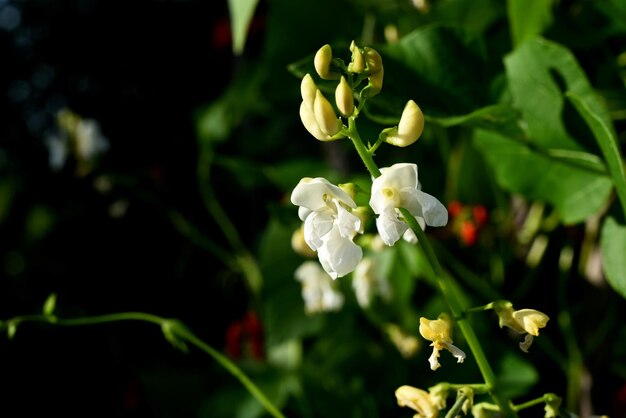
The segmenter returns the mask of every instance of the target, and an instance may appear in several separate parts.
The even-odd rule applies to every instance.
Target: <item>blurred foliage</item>
[[[379,276],[388,279],[391,299],[377,295],[366,309],[356,299],[351,275],[334,282],[346,299],[338,312],[307,314],[294,271],[306,258],[293,251],[290,238],[301,223],[288,195],[301,178],[323,176],[333,183],[354,183],[369,191],[369,178],[349,141],[322,143],[309,136],[298,117],[301,76],[313,72],[313,54],[325,43],[347,60],[350,41],[379,50],[385,66],[384,90],[367,104],[358,126],[364,139],[374,142],[382,128],[394,125],[407,100],[414,99],[426,115],[426,128],[419,142],[404,149],[382,146],[375,155],[380,167],[400,162],[417,163],[423,188],[446,204],[459,201],[465,209],[444,228],[426,230],[446,271],[458,280],[456,292],[468,308],[502,298],[547,313],[552,318],[529,352],[523,354],[490,311],[469,317],[506,393],[520,402],[551,392],[563,397],[565,408],[583,417],[600,414],[626,418],[626,185],[623,174],[626,127],[626,4],[619,0],[507,0],[396,0],[146,1],[139,2],[11,0],[0,2],[0,37],[3,122],[0,126],[0,319],[41,311],[45,300],[59,316],[74,317],[121,311],[143,311],[181,319],[205,341],[229,355],[288,417],[409,417],[412,411],[398,407],[393,392],[404,384],[425,388],[440,382],[480,382],[480,374],[470,355],[462,366],[442,354],[442,369],[429,370],[427,341],[411,356],[405,355],[389,324],[418,339],[419,316],[433,318],[447,308],[421,249],[403,242],[389,248],[365,246]],[[20,404],[19,416],[60,413],[66,416],[179,417],[262,417],[268,413],[239,383],[201,352],[177,352],[154,330],[142,323],[79,328],[21,325],[11,341],[1,338],[0,347],[8,367],[2,372],[5,404]],[[77,148],[67,148],[63,166],[51,166],[51,138],[62,134],[56,115],[68,108],[84,122],[96,121],[109,147],[83,171]],[[263,334],[231,331],[250,311],[259,316]],[[479,206],[489,215],[480,228],[473,214]],[[519,416],[544,416],[538,406]],[[456,333],[454,343],[465,350],[462,334]]]

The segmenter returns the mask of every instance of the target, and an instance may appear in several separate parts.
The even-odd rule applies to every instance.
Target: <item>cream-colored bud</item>
[[[352,90],[346,80],[342,75],[335,92],[335,99],[337,107],[340,112],[342,116],[347,117],[351,116],[354,110],[354,99]]]
[[[314,114],[312,106],[310,107],[303,101],[300,106],[299,114],[302,122],[304,126],[311,135],[317,139],[321,141],[328,141],[332,140],[331,136],[324,133],[320,128]]]
[[[373,49],[368,47],[364,47],[363,50],[365,54],[367,69],[370,74],[375,74],[383,70],[382,58],[378,52]]]
[[[422,134],[424,127],[424,116],[420,108],[413,100],[409,100],[405,106],[397,129],[390,135],[388,135],[385,141],[390,144],[401,147],[405,147],[415,142]]]
[[[313,105],[315,98],[316,92],[318,89],[311,75],[307,73],[303,78],[300,86],[302,99],[305,104],[312,110],[313,109]]]
[[[328,135],[332,136],[338,133],[341,127],[341,124],[331,104],[324,96],[318,88],[315,98],[313,106],[314,115],[318,125],[322,132]]]
[[[294,231],[291,238],[291,244],[294,251],[298,254],[305,257],[312,258],[316,256],[316,252],[312,250],[306,242],[304,238],[304,223],[299,228]]]
[[[350,50],[352,53],[351,61],[348,65],[348,71],[354,73],[362,73],[365,69],[365,59],[362,52],[356,45],[353,40],[350,46]]]
[[[331,67],[332,57],[332,49],[330,45],[326,44],[319,49],[316,53],[314,60],[314,64],[316,71],[321,78],[328,80],[337,79],[339,76],[339,74],[330,71]]]

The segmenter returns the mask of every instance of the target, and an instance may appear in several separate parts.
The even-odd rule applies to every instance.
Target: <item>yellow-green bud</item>
[[[312,77],[307,73],[303,78],[301,84],[301,94],[303,101],[306,105],[312,109],[315,98],[316,91],[318,89]]]
[[[331,136],[339,132],[341,124],[331,104],[323,95],[319,89],[317,89],[313,107],[313,111],[318,125],[322,132]]]
[[[351,213],[356,216],[358,217],[361,222],[360,225],[361,225],[358,232],[362,234],[364,233],[364,227],[366,223],[370,218],[372,213],[370,207],[368,206],[358,206],[357,208],[353,209],[352,209]]]
[[[339,111],[346,118],[353,114],[354,108],[354,99],[352,90],[346,80],[342,75],[335,92],[335,99],[337,107]]]
[[[352,56],[351,61],[348,65],[348,71],[354,73],[362,73],[365,69],[365,60],[361,51],[356,45],[353,40],[350,46],[350,51],[352,52]]]
[[[383,84],[384,70],[380,54],[375,50],[368,47],[363,48],[366,60],[366,67],[369,74],[369,87],[366,91],[368,97],[372,97],[380,92]]]
[[[319,49],[316,54],[314,60],[314,64],[316,71],[321,78],[328,80],[336,79],[340,76],[338,74],[330,71],[332,59],[332,50],[330,45],[326,44]]]
[[[405,106],[398,127],[384,140],[388,143],[400,147],[405,147],[415,142],[422,134],[424,127],[424,116],[420,108],[413,100],[409,100]]]
[[[320,128],[314,114],[312,106],[309,106],[303,101],[300,106],[299,114],[302,122],[304,126],[311,135],[317,139],[321,141],[329,141],[332,139],[330,135],[325,134]]]

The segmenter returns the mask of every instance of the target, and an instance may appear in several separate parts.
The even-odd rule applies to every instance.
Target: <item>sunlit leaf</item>
[[[507,0],[507,10],[512,39],[515,46],[518,46],[525,41],[529,40],[542,33],[551,23],[553,19],[551,14],[552,0],[526,1],[528,0]]]
[[[626,226],[618,224],[614,218],[609,217],[605,221],[601,231],[601,245],[604,270],[606,274],[607,280],[613,289],[626,299]]]

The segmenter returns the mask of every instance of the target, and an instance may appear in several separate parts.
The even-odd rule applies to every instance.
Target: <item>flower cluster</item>
[[[344,299],[343,294],[338,290],[328,274],[322,269],[318,263],[311,261],[306,261],[298,267],[295,272],[295,276],[302,286],[302,296],[305,303],[305,313],[310,314],[321,312],[336,311],[343,307]]]
[[[264,358],[264,351],[263,346],[264,342],[262,325],[258,316],[254,311],[248,311],[242,319],[232,322],[227,329],[226,334],[226,352],[231,358],[238,359],[242,358],[245,354],[256,360],[260,360]]]

